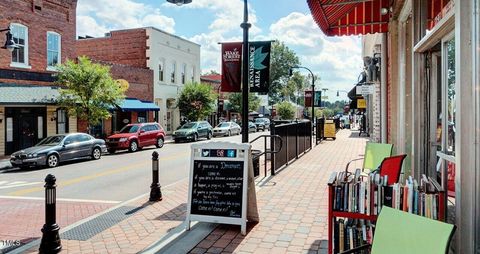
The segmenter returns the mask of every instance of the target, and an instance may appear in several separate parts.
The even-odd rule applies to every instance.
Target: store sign
[[[356,94],[359,95],[369,95],[374,93],[375,89],[376,88],[372,85],[364,85],[360,86],[357,86],[356,89]]]
[[[242,234],[246,235],[246,228],[247,216],[249,221],[258,221],[258,213],[255,194],[255,185],[253,175],[253,165],[250,160],[251,152],[251,148],[250,144],[227,142],[210,142],[208,143],[192,145],[192,154],[191,158],[188,201],[187,220],[187,227],[190,228],[190,221],[197,221],[241,225]]]
[[[365,99],[357,99],[357,108],[360,109],[365,109],[367,108],[366,101]]]

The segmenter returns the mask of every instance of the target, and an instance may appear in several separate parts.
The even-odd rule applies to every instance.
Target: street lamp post
[[[314,102],[315,96],[315,78],[313,73],[309,68],[301,66],[291,66],[289,70],[289,75],[292,76],[293,74],[293,69],[304,69],[310,72],[312,79],[311,87],[312,89],[312,101],[311,99],[312,105],[312,114],[311,118],[312,126],[312,130],[314,130],[315,126],[314,127],[315,109],[315,100]]]
[[[243,30],[243,65],[242,67],[243,71],[242,77],[243,75],[242,88],[242,143],[248,143],[248,133],[249,128],[248,119],[248,103],[249,89],[248,85],[249,81],[249,74],[248,51],[249,46],[248,41],[249,33],[248,31],[251,25],[248,21],[248,9],[247,0],[244,0],[244,19],[242,24],[240,25]]]

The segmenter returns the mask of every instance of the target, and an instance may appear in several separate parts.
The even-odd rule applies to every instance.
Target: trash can
[[[260,155],[262,152],[263,151],[259,150],[252,149],[252,159],[253,165],[254,177],[256,177],[260,175]]]
[[[336,139],[336,131],[335,124],[333,120],[326,120],[324,126],[324,139],[331,138],[334,140]]]

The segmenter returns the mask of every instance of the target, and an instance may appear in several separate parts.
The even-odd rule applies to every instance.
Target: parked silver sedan
[[[219,124],[213,129],[213,135],[216,136],[228,136],[240,134],[241,131],[241,127],[237,124],[233,122],[223,122]]]
[[[56,167],[61,162],[89,157],[95,160],[100,159],[101,155],[106,152],[106,148],[105,141],[100,139],[96,139],[90,135],[83,133],[73,133],[71,134],[65,134],[50,136],[44,139],[34,146],[16,152],[11,155],[10,162],[15,167],[26,168],[32,166],[39,166]]]

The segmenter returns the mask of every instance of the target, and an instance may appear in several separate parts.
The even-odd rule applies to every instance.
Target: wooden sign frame
[[[187,230],[190,230],[191,221],[199,221],[215,223],[222,223],[227,224],[240,225],[242,235],[246,235],[247,221],[247,212],[249,168],[250,158],[249,159],[251,145],[247,143],[221,142],[213,142],[194,144],[191,145],[191,155],[190,168],[189,181],[187,214],[186,218]],[[210,161],[220,161],[243,162],[242,198],[241,217],[237,218],[218,216],[192,214],[191,212],[193,184],[194,164],[195,160]],[[202,157],[202,149],[236,149],[236,158],[220,157]]]

